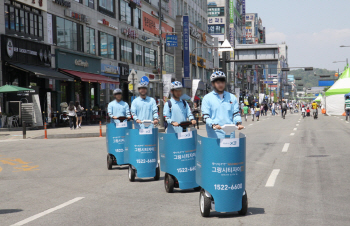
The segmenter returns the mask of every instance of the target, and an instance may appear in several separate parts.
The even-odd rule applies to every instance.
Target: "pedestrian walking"
[[[72,130],[74,126],[74,129],[76,129],[76,107],[74,106],[74,102],[72,101],[70,101],[68,109],[68,113],[69,119],[70,129]]]
[[[344,108],[345,106],[346,117],[346,121],[347,121],[350,115],[350,97],[348,96],[346,96],[345,104]]]
[[[264,107],[265,116],[267,116],[268,106],[269,105],[265,104]]]
[[[252,121],[254,121],[255,112],[254,111],[254,105],[252,105],[250,109],[250,113],[252,117]]]
[[[287,112],[287,107],[288,109],[287,104],[284,99],[281,106],[282,110],[282,116],[284,120],[285,118],[285,116]]]
[[[248,105],[245,105],[243,108],[243,113],[245,120],[246,122],[247,120],[249,108]]]
[[[197,103],[196,101],[193,106],[193,108],[192,113],[195,118],[197,126],[197,129],[199,129],[199,120],[200,108]]]
[[[80,104],[79,100],[78,102],[77,100],[75,104],[76,112],[77,119],[76,122],[76,128],[81,128],[82,118],[82,112],[84,109]]]
[[[260,113],[261,109],[259,105],[260,104],[258,104],[255,109],[255,115],[257,119],[257,121],[259,121]]]

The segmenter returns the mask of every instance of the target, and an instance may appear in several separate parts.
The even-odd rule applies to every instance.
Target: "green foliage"
[[[296,84],[298,84],[302,83],[304,88],[317,87],[318,87],[319,76],[318,75],[330,75],[333,76],[330,78],[334,78],[334,73],[335,75],[336,71],[330,71],[326,69],[313,68],[315,69],[312,71],[304,71],[304,69],[300,69],[294,70],[288,72],[289,75],[293,75],[296,77],[300,76],[303,79],[301,80],[296,80]],[[317,76],[314,75],[316,72]]]

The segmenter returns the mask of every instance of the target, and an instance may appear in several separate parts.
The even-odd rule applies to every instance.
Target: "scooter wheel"
[[[130,164],[129,167],[128,172],[129,180],[130,182],[134,182],[135,180],[136,173],[135,172],[135,168],[134,170]]]
[[[247,213],[248,207],[248,203],[247,194],[245,190],[245,194],[246,195],[242,196],[242,209],[239,211],[237,212],[241,215],[246,215]]]
[[[202,217],[209,217],[210,213],[211,206],[211,202],[210,198],[206,196],[205,191],[203,188],[202,191],[201,190],[199,200],[200,210]]]
[[[201,187],[199,186],[194,188],[192,188],[196,191],[200,191],[201,189]]]
[[[107,158],[107,169],[110,170],[112,169],[113,162],[112,158],[108,153]]]
[[[164,184],[166,192],[169,193],[173,193],[174,187],[175,182],[173,177],[170,174],[166,173],[164,180]]]
[[[160,179],[160,169],[159,164],[156,168],[156,174],[154,178],[155,181],[156,179],[156,181]]]

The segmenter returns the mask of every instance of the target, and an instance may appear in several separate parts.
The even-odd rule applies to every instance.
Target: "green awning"
[[[21,87],[10,85],[3,85],[5,86],[1,86],[0,89],[0,93],[18,92],[25,91],[35,91],[32,89]]]

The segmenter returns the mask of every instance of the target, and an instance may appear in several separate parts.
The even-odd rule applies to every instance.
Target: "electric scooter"
[[[131,121],[127,121],[127,117],[121,116],[123,117],[118,117],[117,120],[112,119],[110,120],[111,122],[106,125],[106,137],[107,153],[108,151],[107,158],[107,170],[111,170],[113,165],[124,165],[128,163],[124,161],[124,154],[125,146],[124,148],[126,130],[128,129],[132,129],[132,123]]]
[[[124,161],[128,162],[129,166],[128,173],[129,181],[131,182],[135,181],[136,176],[142,178],[153,177],[155,181],[160,179],[160,168],[158,162],[158,128],[148,128],[153,122],[150,120],[145,120],[141,122],[145,125],[145,129],[129,129],[126,131],[125,146],[124,157]]]
[[[245,190],[246,148],[246,137],[244,134],[240,133],[238,138],[229,138],[230,134],[238,128],[234,125],[224,125],[222,128],[226,135],[226,139],[219,139],[204,137],[198,135],[197,139],[196,162],[196,181],[198,185],[202,187],[199,198],[200,212],[203,217],[208,217],[210,214],[210,210],[214,210],[218,212],[230,212],[237,211],[241,215],[246,215],[248,208],[248,203],[247,194]]]
[[[186,129],[193,124],[189,121],[184,121],[178,125],[184,129],[181,133],[159,133],[159,145],[160,159],[161,171],[165,172],[164,185],[167,193],[172,193],[174,190],[174,188],[187,189],[192,189],[199,191],[200,189],[195,180],[195,175],[196,167],[195,163],[197,130],[195,128],[190,128],[190,132]]]

